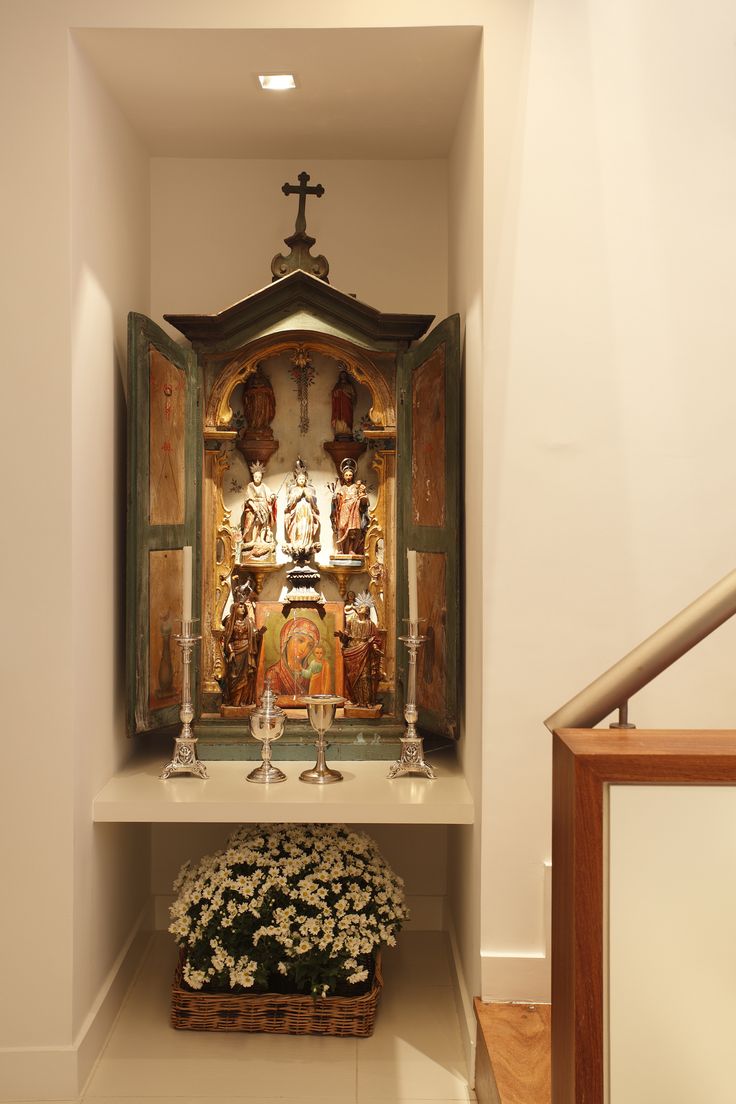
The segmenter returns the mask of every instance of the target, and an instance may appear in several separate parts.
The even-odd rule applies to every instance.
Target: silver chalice
[[[303,771],[300,775],[300,780],[312,784],[327,784],[340,781],[344,778],[340,772],[327,767],[325,759],[325,752],[328,745],[325,739],[325,734],[333,724],[337,707],[344,703],[344,697],[327,694],[316,694],[303,697],[307,707],[310,724],[317,734],[316,744],[317,760],[313,768]]]
[[[276,703],[276,698],[268,681],[262,697],[260,707],[251,714],[249,719],[251,734],[262,743],[261,756],[263,761],[247,775],[247,780],[256,783],[269,783],[285,781],[287,775],[271,762],[271,743],[280,738],[283,733],[286,716]]]

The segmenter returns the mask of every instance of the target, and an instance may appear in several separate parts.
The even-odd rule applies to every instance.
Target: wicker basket
[[[172,987],[171,1024],[177,1029],[368,1037],[373,1032],[377,1007],[383,985],[380,950],[375,960],[372,984],[369,992],[355,997],[329,996],[323,998],[297,994],[239,993],[211,993],[191,990],[184,985],[182,972],[184,960],[181,956],[176,968]]]

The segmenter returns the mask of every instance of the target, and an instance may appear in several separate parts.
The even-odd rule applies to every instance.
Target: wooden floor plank
[[[542,1004],[533,1005],[514,1003],[484,1003],[476,998],[475,1009],[482,1038],[489,1057],[499,1104],[551,1104],[551,1006]],[[492,1088],[488,1100],[495,1104]]]

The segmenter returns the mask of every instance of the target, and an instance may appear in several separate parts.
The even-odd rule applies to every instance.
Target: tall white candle
[[[192,546],[184,546],[183,551],[183,595],[182,618],[186,621],[191,621],[192,617]]]
[[[416,558],[417,554],[415,550],[407,550],[408,578],[409,602],[409,619],[416,621],[418,618],[417,574],[417,562]]]

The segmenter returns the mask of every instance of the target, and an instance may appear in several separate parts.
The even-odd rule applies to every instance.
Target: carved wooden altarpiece
[[[184,348],[144,315],[129,315],[127,618],[128,714],[131,734],[177,723],[182,668],[174,639],[181,610],[183,546],[193,546],[194,616],[200,618],[202,641],[195,653],[195,706],[200,758],[257,758],[261,750],[248,734],[248,712],[269,676],[290,719],[276,752],[283,758],[307,758],[313,737],[298,693],[339,692],[349,700],[329,734],[335,758],[396,758],[401,730],[406,654],[398,640],[408,613],[406,549],[418,550],[419,608],[428,640],[419,657],[417,684],[420,724],[427,736],[455,737],[457,728],[461,625],[459,567],[460,523],[459,318],[449,317],[422,340],[432,316],[382,313],[329,285],[327,260],[310,256],[301,191],[300,210],[289,256],[274,257],[272,283],[216,315],[165,315],[166,320],[192,345]]]

